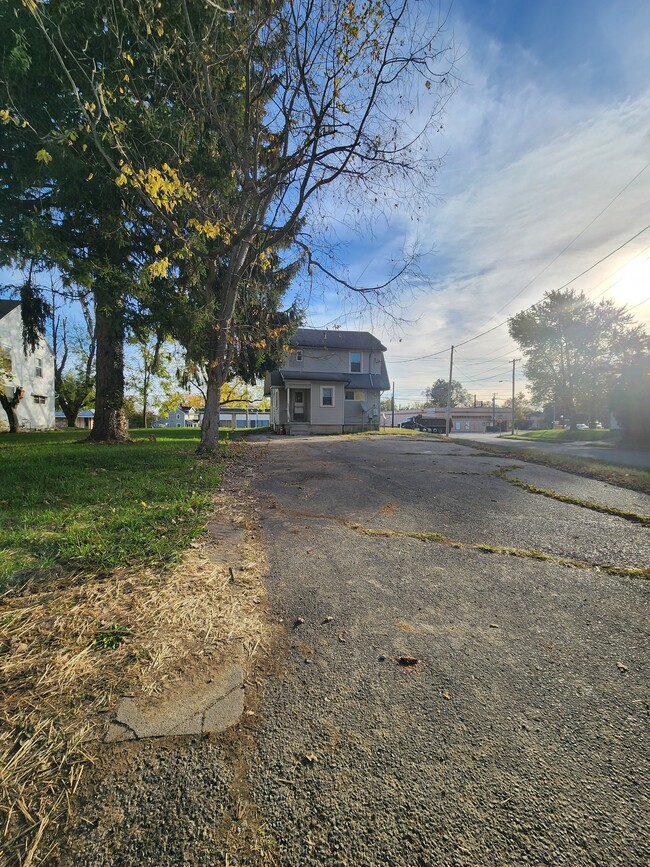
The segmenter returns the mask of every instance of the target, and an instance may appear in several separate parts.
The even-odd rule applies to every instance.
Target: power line
[[[650,224],[648,224],[629,239],[585,269],[557,289],[556,291],[560,291],[569,287],[571,283],[576,281],[625,247],[649,229],[650,229]],[[468,344],[503,326],[509,321],[510,317],[506,320],[468,339],[457,344],[458,347]],[[526,312],[536,305],[540,301],[536,301],[520,312]]]
[[[644,300],[629,308],[626,308],[626,312],[630,313],[629,312],[644,304],[648,303],[650,301],[650,297],[649,297]]]
[[[493,315],[491,319],[499,314],[515,300],[557,261],[614,203],[647,169],[650,165],[649,161],[610,201],[564,248],[558,252],[556,256],[540,271],[524,285],[524,287],[520,290],[499,309]]]

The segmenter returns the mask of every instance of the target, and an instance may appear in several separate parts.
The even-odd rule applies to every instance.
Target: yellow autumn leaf
[[[160,253],[162,249],[160,245],[159,244],[155,244],[154,247],[154,251],[156,254]]]
[[[168,257],[165,257],[150,264],[148,267],[149,272],[152,277],[166,277],[170,263]]]
[[[45,164],[47,164],[52,161],[52,157],[46,149],[42,148],[36,154],[36,160]]]
[[[146,509],[148,506],[146,502],[144,501],[140,501],[140,503],[141,507]]]

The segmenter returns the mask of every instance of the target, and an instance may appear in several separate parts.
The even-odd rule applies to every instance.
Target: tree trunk
[[[220,274],[216,261],[211,263],[210,276],[206,289],[217,302],[215,320],[211,326],[208,356],[206,402],[200,443],[197,452],[204,453],[214,451],[218,442],[221,389],[226,380],[230,362],[230,351],[228,335],[237,302],[240,276],[252,246],[248,240],[242,240],[236,246],[225,274]]]
[[[14,389],[14,395],[11,400],[7,397],[3,390],[0,390],[0,403],[5,410],[8,418],[10,434],[19,432],[19,424],[17,408],[24,395],[24,389],[19,386]]]
[[[201,453],[208,453],[214,451],[217,446],[219,433],[220,397],[223,380],[221,373],[221,366],[217,364],[213,366],[208,365],[207,374],[207,380],[206,401],[202,427],[201,442],[197,450]]]
[[[68,428],[75,428],[79,411],[81,407],[62,398],[59,390],[59,404],[65,416]]]
[[[96,290],[96,399],[94,425],[89,437],[91,442],[129,442],[128,425],[124,409],[124,319],[121,299],[113,297],[107,292]]]

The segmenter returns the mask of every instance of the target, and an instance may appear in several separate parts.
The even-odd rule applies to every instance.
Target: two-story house
[[[20,301],[0,299],[0,388],[9,402],[14,403],[18,427],[26,430],[55,428],[55,401],[54,356],[44,337],[40,338],[34,352],[24,350]],[[0,409],[0,429],[9,427],[9,418],[6,411]],[[16,401],[22,388],[22,397]]]
[[[299,328],[291,339],[280,369],[266,375],[265,394],[271,397],[270,424],[274,430],[294,435],[339,433],[378,429],[380,421],[380,394],[390,387],[383,353],[387,350],[377,338],[367,332]]]
[[[189,406],[181,406],[171,411],[166,418],[161,418],[155,424],[156,427],[178,428],[195,428],[199,426],[201,419],[201,412],[196,408]]]

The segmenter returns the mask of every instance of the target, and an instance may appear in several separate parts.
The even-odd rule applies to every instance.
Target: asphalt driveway
[[[644,449],[616,446],[606,442],[598,441],[593,442],[581,441],[557,442],[531,439],[513,439],[499,435],[491,434],[469,434],[466,438],[478,441],[484,440],[490,444],[500,447],[517,450],[533,449],[579,458],[583,458],[637,468],[650,468],[650,450]]]
[[[549,491],[566,492],[600,508],[650,516],[650,497],[543,468],[529,466],[448,443],[413,437],[274,438],[256,484],[263,508],[263,528],[271,567],[268,582],[271,612],[282,628],[258,698],[262,719],[249,775],[250,795],[262,823],[263,847],[283,865],[339,864],[358,865],[645,865],[650,862],[648,715],[648,582],[638,574],[650,564],[649,528],[629,519],[531,493],[508,480],[519,477]],[[408,655],[419,662],[404,666],[397,660]]]

